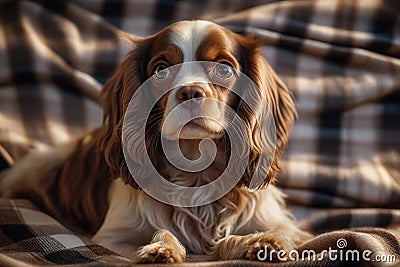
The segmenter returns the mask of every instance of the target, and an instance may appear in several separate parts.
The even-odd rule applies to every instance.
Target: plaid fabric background
[[[98,103],[99,92],[104,82],[130,48],[130,43],[118,34],[121,30],[145,37],[178,20],[200,18],[213,20],[238,32],[255,34],[267,44],[263,48],[265,57],[292,91],[299,114],[299,119],[293,130],[288,148],[283,158],[284,174],[280,175],[279,184],[288,195],[288,200],[303,228],[320,235],[305,245],[321,249],[328,247],[340,236],[345,236],[350,246],[360,249],[375,244],[375,249],[399,257],[400,202],[400,5],[396,0],[268,1],[219,0],[215,1],[106,1],[77,0],[73,1],[0,1],[0,170],[23,156],[28,149],[67,141],[101,124],[102,111]],[[28,260],[16,249],[14,254],[8,248],[6,256],[42,265],[42,261]],[[7,232],[7,227],[0,231],[0,243],[10,249],[3,239]],[[8,217],[6,209],[2,209],[0,217]],[[19,225],[30,224],[28,219]],[[10,231],[17,236],[19,231]]]
[[[97,263],[119,265],[128,265],[129,261],[118,255],[98,245],[92,243],[89,238],[76,235],[62,226],[52,218],[44,214],[35,208],[29,201],[23,200],[0,200],[0,266],[9,266],[13,264],[22,264],[11,259],[17,259],[28,264],[42,265],[57,264],[59,265],[72,264],[92,265]]]

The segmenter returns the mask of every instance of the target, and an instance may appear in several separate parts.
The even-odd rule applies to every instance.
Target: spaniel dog
[[[289,91],[267,63],[259,49],[260,45],[255,38],[238,34],[211,22],[197,20],[178,22],[147,38],[131,37],[133,48],[106,83],[101,93],[104,111],[103,125],[73,142],[30,153],[1,175],[0,193],[3,198],[28,198],[41,208],[67,226],[93,235],[93,241],[137,262],[146,263],[160,262],[177,263],[184,261],[187,253],[207,255],[212,259],[219,260],[242,259],[257,260],[257,253],[264,248],[287,251],[309,239],[311,235],[299,229],[284,203],[284,194],[272,184],[280,171],[279,158],[288,140],[289,133],[296,116],[294,104]],[[157,171],[168,181],[189,187],[207,184],[220,176],[227,164],[231,145],[222,126],[229,118],[225,116],[211,120],[201,118],[182,126],[178,115],[162,130],[161,125],[176,106],[188,100],[197,99],[199,104],[185,107],[188,113],[195,108],[200,115],[210,109],[219,112],[222,107],[203,103],[201,99],[216,99],[231,107],[242,120],[249,145],[248,160],[245,171],[236,185],[228,192],[214,202],[198,206],[176,206],[161,202],[146,193],[135,181],[135,169],[131,173],[126,162],[122,146],[122,133],[124,117],[130,101],[134,94],[144,82],[155,75],[162,79],[169,68],[185,62],[203,61],[219,63],[224,67],[217,70],[222,76],[237,71],[247,75],[254,83],[258,94],[263,96],[266,103],[259,103],[255,107],[260,109],[268,104],[272,113],[276,130],[275,152],[270,167],[255,191],[249,188],[251,177],[259,166],[257,163],[264,148],[262,134],[254,117],[258,110],[252,111],[228,90],[222,90],[220,86],[199,83],[173,88],[157,102],[147,121],[145,143],[148,155]],[[159,140],[179,128],[183,128],[179,134],[179,146],[185,157],[192,160],[198,158],[198,143],[205,138],[212,139],[217,147],[216,155],[213,163],[199,172],[187,172],[169,163]],[[268,260],[277,260],[275,256]]]

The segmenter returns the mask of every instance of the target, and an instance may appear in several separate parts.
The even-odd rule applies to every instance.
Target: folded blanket
[[[211,19],[240,33],[251,33],[267,44],[262,48],[266,58],[293,93],[299,116],[283,159],[284,172],[279,178],[278,184],[287,194],[287,199],[302,227],[316,234],[315,238],[297,249],[297,253],[315,251],[317,257],[314,261],[315,265],[333,266],[342,265],[346,258],[333,260],[323,251],[331,249],[349,253],[371,251],[370,260],[351,260],[352,264],[392,264],[400,262],[400,131],[400,7],[396,1],[387,0],[277,1],[189,1],[75,1],[0,1],[0,171],[19,159],[31,148],[51,145],[70,140],[101,123],[102,111],[98,103],[99,93],[104,82],[131,47],[129,42],[119,33],[123,31],[142,36],[149,35],[177,20],[197,18]],[[93,243],[87,238],[69,231],[24,200],[0,201],[0,265],[29,263],[42,265],[65,264],[81,264],[130,265],[123,258]],[[299,261],[284,264],[296,266],[310,264],[312,260],[299,257]],[[249,262],[234,261],[220,264],[249,266]]]
[[[41,212],[36,208],[27,200],[0,200],[0,210],[1,214],[0,221],[0,265],[5,266],[12,263],[20,264],[19,260],[29,264],[41,265],[58,264],[89,264],[96,262],[105,264],[120,265],[129,264],[128,260],[90,241],[90,239],[81,235],[78,236],[62,226],[52,218]]]

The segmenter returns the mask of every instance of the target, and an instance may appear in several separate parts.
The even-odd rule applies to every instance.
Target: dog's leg
[[[48,185],[51,184],[55,177],[57,172],[62,166],[75,148],[75,143],[72,142],[67,144],[54,147],[47,147],[30,151],[27,155],[18,161],[10,168],[0,173],[0,198],[14,198],[19,197],[28,198],[31,196],[36,196],[35,200],[43,202],[43,207],[51,207],[52,205],[47,193]]]
[[[134,258],[135,262],[144,263],[179,263],[185,260],[186,254],[185,248],[182,246],[178,240],[173,234],[166,230],[159,230],[154,236],[150,244],[144,246],[139,249],[135,254]]]
[[[181,262],[185,259],[186,253],[185,249],[171,232],[158,229],[166,229],[166,227],[158,226],[154,227],[148,222],[156,218],[163,221],[167,221],[170,215],[169,207],[157,201],[150,197],[144,192],[133,188],[127,185],[121,179],[117,179],[111,184],[109,195],[110,202],[108,211],[103,222],[103,224],[92,239],[94,242],[112,250],[123,256],[128,258],[136,262],[145,263],[161,262],[170,263],[176,263]]]
[[[231,235],[219,241],[214,248],[209,257],[213,260],[231,260],[235,259],[256,260],[276,262],[284,259],[278,258],[281,257],[288,256],[289,250],[294,247],[292,243],[284,237],[284,235],[278,232],[268,232],[264,233],[257,233],[243,236]]]
[[[103,241],[96,240],[98,243],[114,251],[123,256],[132,260],[137,263],[179,263],[184,261],[186,257],[186,251],[175,236],[167,230],[159,230],[154,236],[148,245],[142,246],[142,247],[125,242],[120,242],[112,238],[109,240],[101,240]]]

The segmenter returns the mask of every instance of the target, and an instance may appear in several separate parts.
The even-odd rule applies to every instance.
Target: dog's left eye
[[[214,73],[219,77],[223,79],[228,79],[232,77],[234,73],[232,67],[229,66],[224,64],[217,64],[215,68]]]
[[[168,76],[170,71],[169,70],[167,65],[165,64],[160,64],[158,65],[157,65],[154,71],[154,75],[159,79],[164,79]]]

